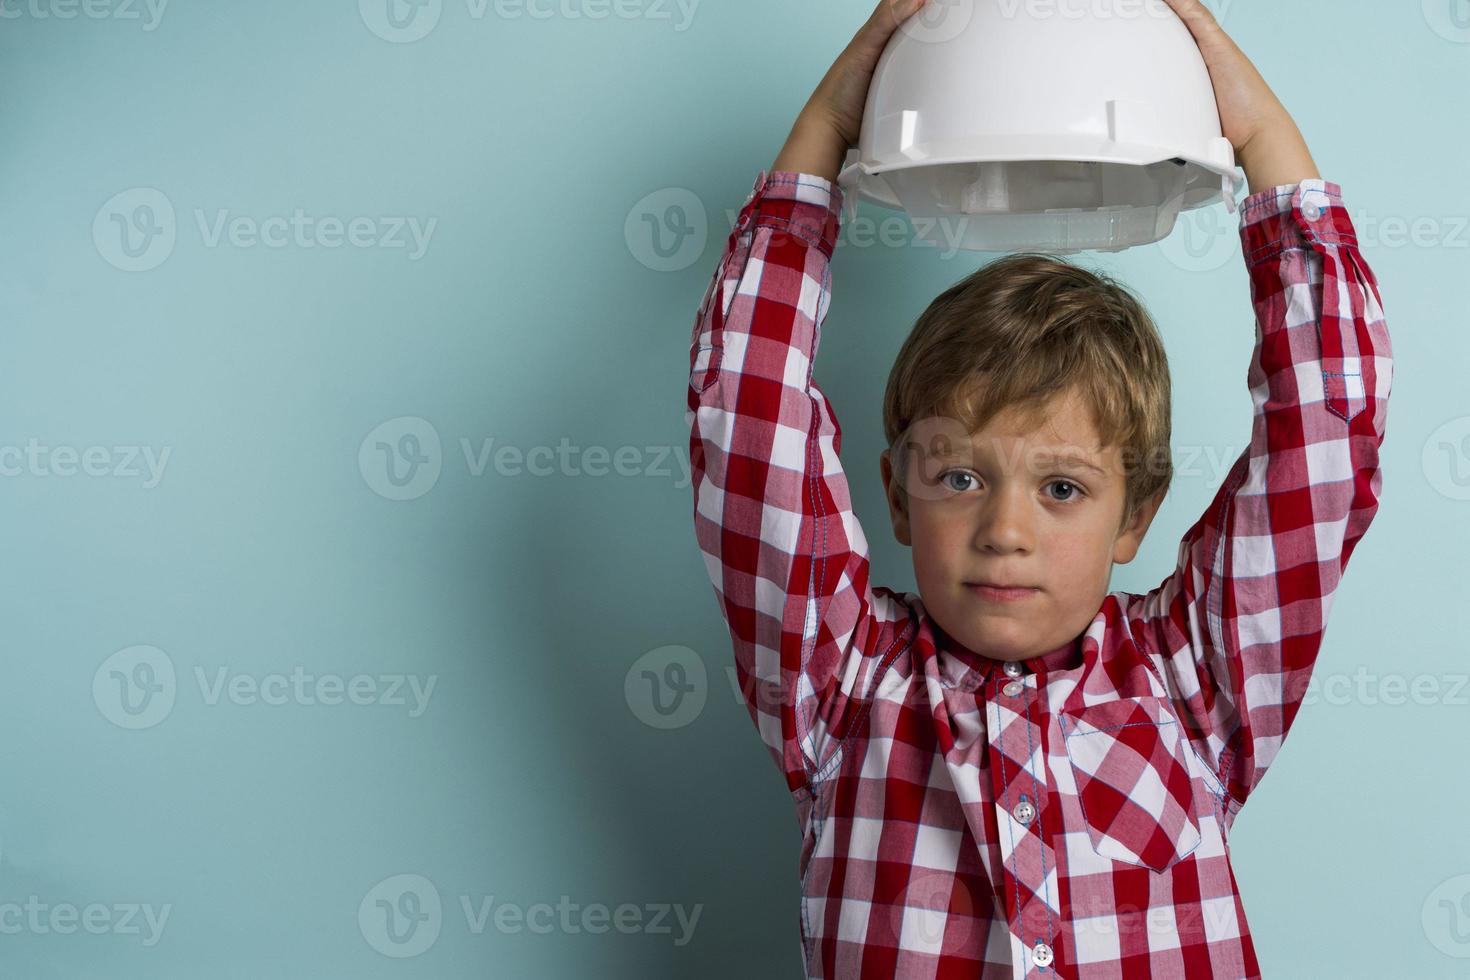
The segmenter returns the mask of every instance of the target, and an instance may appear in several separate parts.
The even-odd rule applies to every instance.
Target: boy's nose
[[[1034,515],[1025,488],[1010,487],[998,491],[992,495],[981,510],[980,519],[973,542],[978,549],[999,554],[1033,550],[1034,544]]]

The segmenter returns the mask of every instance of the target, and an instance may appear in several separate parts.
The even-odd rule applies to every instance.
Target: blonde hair
[[[890,372],[883,403],[884,431],[896,473],[907,474],[907,430],[928,416],[956,420],[971,434],[983,429],[996,414],[1012,408],[1039,423],[1040,411],[1051,398],[1075,390],[1090,410],[1102,446],[1122,449],[1126,486],[1124,525],[1143,501],[1166,492],[1173,476],[1170,447],[1171,391],[1167,357],[1156,326],[1139,300],[1122,284],[1048,254],[1022,251],[981,268],[937,296],[915,323]]]

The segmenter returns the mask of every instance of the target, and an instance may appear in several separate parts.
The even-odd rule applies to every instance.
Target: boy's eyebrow
[[[1070,453],[1038,452],[1032,457],[1040,462],[1049,462],[1054,464],[1073,465],[1090,470],[1101,476],[1107,475],[1105,470],[1079,454]]]
[[[1026,455],[1039,464],[1072,465],[1089,470],[1101,476],[1108,475],[1105,470],[1077,452],[1061,452],[1042,450],[1035,450]],[[941,461],[961,458],[972,459],[974,454],[973,447],[968,445],[957,447],[951,445],[949,440],[945,439],[920,448],[926,449],[928,457]]]

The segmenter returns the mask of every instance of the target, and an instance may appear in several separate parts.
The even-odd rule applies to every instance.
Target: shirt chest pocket
[[[1059,722],[1089,837],[1099,856],[1161,872],[1188,856],[1202,841],[1186,754],[1190,749],[1184,742],[1179,722],[1167,712],[1157,698],[1129,698],[1060,711]]]

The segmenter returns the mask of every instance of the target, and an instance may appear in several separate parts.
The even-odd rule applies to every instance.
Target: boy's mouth
[[[978,583],[970,582],[965,585],[973,594],[982,599],[990,601],[1007,602],[1022,600],[1036,594],[1041,590],[1031,587],[1001,586],[984,583]]]

